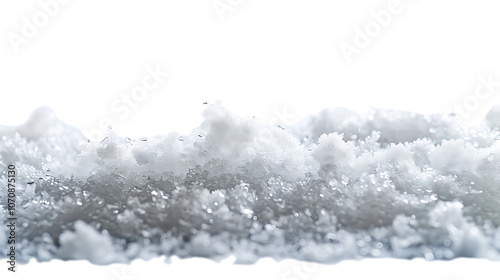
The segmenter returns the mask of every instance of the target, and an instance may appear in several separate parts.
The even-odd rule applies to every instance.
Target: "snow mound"
[[[137,258],[149,259],[157,256],[204,257],[219,260],[234,254],[238,263],[252,263],[262,257],[289,258],[325,263],[368,257],[447,259],[473,257],[500,260],[500,144],[498,140],[500,107],[493,108],[483,123],[475,127],[465,127],[452,115],[421,115],[409,112],[373,109],[367,115],[360,115],[343,108],[332,108],[309,117],[290,127],[268,126],[254,119],[239,117],[216,103],[208,106],[204,112],[204,122],[189,135],[170,134],[138,139],[121,138],[110,131],[103,141],[88,141],[80,131],[61,122],[49,108],[41,108],[21,127],[0,127],[0,184],[7,185],[8,164],[16,165],[17,223],[16,242],[19,260],[84,259],[97,264],[128,262]],[[7,188],[0,188],[0,219],[7,221]],[[3,226],[0,230],[0,249],[4,259],[7,253],[8,228]]]

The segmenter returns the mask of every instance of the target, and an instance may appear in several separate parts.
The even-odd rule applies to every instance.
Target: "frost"
[[[187,136],[176,133],[138,139],[119,137],[111,129],[102,141],[88,141],[80,131],[61,122],[49,108],[41,108],[21,127],[0,127],[0,168],[6,172],[8,164],[16,164],[17,241],[20,261],[27,262],[31,257],[45,262],[52,259],[85,259],[97,264],[128,262],[137,258],[148,259],[155,256],[203,257],[219,260],[234,254],[239,263],[256,262],[260,257],[289,258],[326,263],[367,257],[424,258],[428,260],[473,257],[500,260],[500,142],[498,136],[500,107],[493,108],[482,123],[475,127],[466,127],[453,115],[421,115],[409,112],[373,109],[363,116],[342,108],[327,109],[288,127],[270,126],[251,118],[240,117],[217,104],[208,107],[203,114],[205,120]],[[6,188],[0,188],[0,218],[7,220]],[[0,249],[5,259],[7,249],[7,227],[0,228]],[[4,171],[0,178],[1,185],[6,185],[7,179]]]

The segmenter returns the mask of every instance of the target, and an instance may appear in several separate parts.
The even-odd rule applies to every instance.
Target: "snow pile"
[[[500,260],[500,144],[497,140],[500,123],[500,107],[493,108],[481,125],[471,128],[465,127],[452,115],[427,116],[406,112],[374,109],[364,116],[338,107],[325,110],[287,128],[265,125],[254,119],[238,117],[217,104],[206,106],[204,122],[189,135],[182,136],[176,133],[140,139],[121,138],[109,131],[106,138],[98,142],[89,141],[76,129],[64,124],[47,108],[38,109],[24,126],[16,127],[0,127],[0,167],[3,172],[0,181],[3,187],[7,184],[7,165],[16,165],[17,223],[16,241],[19,258],[23,263],[34,257],[41,261],[53,259],[86,259],[97,264],[127,262],[136,258],[148,259],[160,255],[185,257],[200,256],[219,260],[233,254],[239,263],[251,263],[264,256],[330,263],[346,259],[373,257],[448,259],[459,257],[474,257]],[[0,188],[0,219],[7,221],[7,189]],[[7,252],[7,226],[0,229],[0,249],[4,259]]]

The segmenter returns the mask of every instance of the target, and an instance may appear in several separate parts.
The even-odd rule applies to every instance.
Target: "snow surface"
[[[189,135],[170,134],[137,139],[119,137],[109,130],[106,138],[98,142],[88,141],[79,130],[62,123],[49,108],[39,108],[24,125],[16,127],[0,127],[0,167],[3,172],[0,183],[6,185],[7,164],[15,164],[17,168],[17,251],[19,260],[25,264],[33,257],[39,261],[81,259],[97,264],[126,263],[138,258],[149,259],[159,256],[204,257],[219,261],[233,255],[238,263],[253,263],[264,257],[287,258],[324,263],[369,257],[422,258],[427,260],[471,257],[500,260],[500,142],[498,136],[500,121],[500,107],[494,107],[481,125],[466,128],[454,115],[421,115],[409,112],[373,109],[364,116],[343,108],[332,108],[309,117],[290,127],[270,126],[251,118],[239,117],[218,104],[208,105],[204,112],[204,122]],[[7,220],[6,188],[0,188],[0,219]],[[0,228],[0,250],[4,259],[7,252],[7,227]]]

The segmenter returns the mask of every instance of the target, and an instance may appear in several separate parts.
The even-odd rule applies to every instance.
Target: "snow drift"
[[[367,257],[446,259],[474,257],[496,260],[500,259],[500,143],[497,139],[500,121],[500,107],[493,108],[483,123],[475,127],[466,127],[453,115],[421,115],[409,112],[374,109],[362,116],[343,108],[327,109],[290,127],[268,126],[254,119],[239,117],[216,103],[208,106],[204,112],[204,122],[189,135],[170,134],[138,139],[119,137],[110,130],[106,138],[96,142],[87,140],[80,131],[61,122],[49,108],[38,109],[24,125],[17,127],[0,127],[0,184],[5,187],[7,166],[14,163],[17,171],[17,219],[16,245],[19,260],[84,259],[97,264],[128,262],[136,258],[148,259],[156,256],[205,257],[218,260],[234,254],[238,263],[251,263],[261,257],[290,258],[325,263]],[[7,221],[7,190],[0,188],[0,219]],[[6,258],[8,229],[0,228],[0,258]]]

